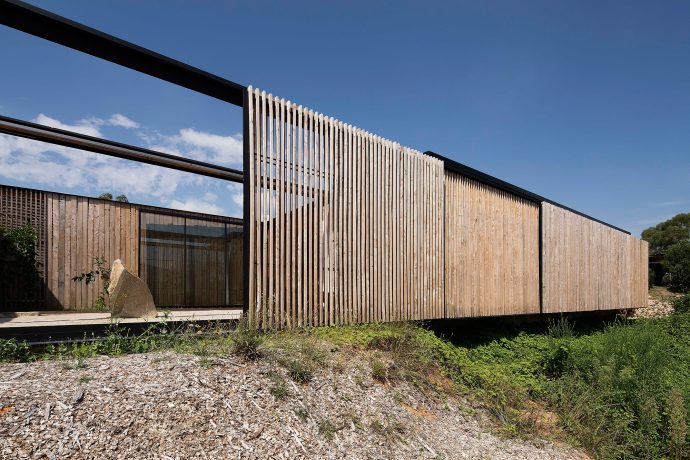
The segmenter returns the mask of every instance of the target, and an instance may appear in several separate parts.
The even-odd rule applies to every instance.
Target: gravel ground
[[[243,362],[234,357],[205,359],[196,356],[171,353],[147,354],[86,359],[84,368],[74,369],[70,362],[54,361],[0,366],[0,458],[136,459],[313,458],[375,459],[380,458],[454,458],[545,459],[583,458],[582,454],[566,447],[540,441],[501,439],[490,433],[488,420],[466,402],[455,398],[429,397],[403,382],[392,386],[372,381],[367,363],[355,355],[345,357],[343,364],[318,370],[309,384],[298,385],[285,378],[288,394],[280,400],[268,392],[276,380],[275,373],[285,372],[269,362]]]
[[[647,318],[664,317],[670,315],[675,311],[671,302],[672,298],[663,298],[659,299],[650,297],[648,300],[648,306],[646,307],[636,309],[631,311],[629,317],[634,319],[639,318]]]

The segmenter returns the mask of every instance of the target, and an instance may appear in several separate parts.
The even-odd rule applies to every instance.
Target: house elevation
[[[424,319],[514,315],[637,308],[646,305],[647,281],[647,244],[622,230],[432,152],[417,151],[251,87],[237,84],[19,1],[0,1],[0,23],[242,107],[244,152],[243,170],[239,171],[0,116],[0,132],[243,183],[244,196],[242,226],[242,304],[250,319],[264,327],[278,327]]]

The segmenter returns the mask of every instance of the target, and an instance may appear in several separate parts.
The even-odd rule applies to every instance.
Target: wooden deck
[[[131,318],[111,318],[110,312],[72,312],[52,311],[5,313],[0,313],[0,329],[17,328],[29,328],[102,325],[121,324],[145,324],[149,323],[193,321],[199,322],[236,320],[242,317],[242,308],[227,308],[225,309],[195,309],[173,310],[167,312],[159,311],[156,319]]]
[[[156,319],[130,318],[111,318],[109,312],[70,312],[52,311],[34,312],[0,313],[0,339],[15,339],[37,345],[51,343],[92,340],[104,337],[111,333],[111,327],[116,324],[128,333],[141,333],[152,325],[173,324],[181,324],[187,322],[202,324],[212,322],[224,322],[238,320],[243,316],[242,308],[206,309],[195,309],[175,310],[166,312],[160,311]]]

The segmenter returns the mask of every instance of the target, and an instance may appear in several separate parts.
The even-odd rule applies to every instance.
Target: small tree
[[[108,192],[104,193],[103,193],[98,196],[99,199],[110,200],[114,199],[113,198],[112,194]]]
[[[670,288],[679,292],[690,292],[690,241],[680,241],[668,247],[665,254],[664,266],[667,272],[664,278]]]
[[[94,264],[92,270],[83,273],[72,278],[73,281],[78,282],[84,282],[88,285],[100,278],[103,282],[102,292],[96,302],[95,307],[98,310],[108,310],[108,305],[106,301],[109,295],[108,291],[111,269],[105,267],[105,257],[96,257],[94,260]]]
[[[127,196],[123,194],[119,194],[115,199],[115,201],[127,203],[129,202]]]

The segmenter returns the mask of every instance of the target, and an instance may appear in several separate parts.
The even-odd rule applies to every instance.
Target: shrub
[[[690,293],[683,296],[673,299],[672,304],[676,313],[690,313]]]
[[[387,379],[388,369],[385,363],[377,358],[372,359],[370,364],[371,366],[372,377],[377,380],[384,383]]]
[[[22,309],[27,302],[33,303],[37,298],[35,293],[40,292],[41,281],[38,269],[42,264],[36,258],[36,248],[38,240],[37,230],[28,222],[22,227],[11,229],[0,227],[0,291],[5,298],[0,298],[0,304],[11,311],[13,309]],[[9,295],[15,286],[21,286],[20,298],[13,298]]]
[[[580,440],[584,446],[602,458],[636,457],[652,458],[661,455],[668,443],[668,436],[664,430],[661,408],[665,407],[672,382],[682,374],[675,343],[661,324],[651,321],[643,321],[639,323],[617,323],[576,343],[565,344],[564,356],[558,365],[551,363],[551,368],[558,368],[563,374],[547,385],[549,398],[561,415],[564,426]]]
[[[667,271],[665,279],[668,284],[669,288],[679,292],[690,292],[690,241],[681,241],[670,246],[665,253],[664,266]]]
[[[669,450],[669,455],[672,460],[686,458],[687,451],[686,448],[687,433],[686,410],[682,394],[678,389],[674,388],[671,392],[668,402],[668,406],[667,410],[668,414]]]
[[[23,341],[18,341],[13,338],[11,339],[0,339],[0,363],[17,362],[25,362],[32,361],[34,357],[30,350],[29,345]]]

